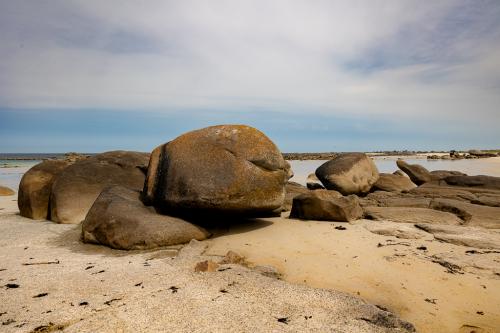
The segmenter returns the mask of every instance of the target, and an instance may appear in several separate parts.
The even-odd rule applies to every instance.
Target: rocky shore
[[[452,170],[429,171],[422,166],[397,160],[398,171],[393,174],[379,172],[371,157],[363,153],[333,153],[308,178],[307,187],[288,181],[294,173],[285,158],[313,157],[309,155],[282,154],[274,143],[257,129],[242,125],[219,125],[186,133],[148,153],[116,151],[88,156],[70,154],[63,160],[45,160],[24,174],[19,187],[17,204],[20,216],[7,199],[2,201],[0,227],[4,235],[0,277],[5,283],[0,295],[3,326],[10,331],[94,331],[99,327],[108,332],[118,325],[126,331],[170,330],[187,331],[276,331],[309,331],[342,329],[347,332],[448,332],[494,332],[500,325],[500,217],[500,177],[471,176]],[[314,290],[311,286],[338,289],[355,294],[350,296],[331,291]],[[190,308],[206,316],[203,322],[191,320]],[[80,285],[74,293],[69,284],[57,284],[61,278]],[[97,276],[92,282],[82,280],[81,271]],[[424,287],[418,286],[410,266],[414,266]],[[36,304],[38,297],[47,300],[45,312]],[[448,290],[453,290],[450,304],[442,304]],[[379,307],[364,304],[356,295],[364,297]],[[153,307],[151,313],[141,317],[143,307]],[[287,284],[275,277],[309,286]],[[172,304],[167,306],[160,300],[168,296]],[[241,318],[241,312],[260,313]],[[360,279],[354,289],[351,277]],[[115,281],[118,274],[125,275],[123,281]],[[24,309],[35,311],[36,315],[23,313]],[[144,278],[144,266],[150,274]],[[314,154],[319,159],[328,155]],[[392,271],[400,276],[390,277]]]

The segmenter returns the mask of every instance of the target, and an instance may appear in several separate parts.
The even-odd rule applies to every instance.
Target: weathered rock
[[[380,191],[397,192],[408,191],[416,187],[416,186],[408,177],[385,173],[381,173],[378,180],[374,183],[371,190],[374,191]]]
[[[63,170],[54,182],[52,188],[50,201],[51,217],[52,221],[60,223],[80,223],[85,217],[90,208],[103,189],[109,186],[118,185],[133,189],[140,190],[144,183],[145,175],[149,154],[145,153],[122,151],[113,151],[96,155],[79,161]]]
[[[468,191],[460,189],[456,189],[449,187],[432,186],[428,186],[425,184],[409,191],[409,194],[421,197],[432,198],[445,198],[458,200],[463,201],[470,201],[477,200],[477,196]]]
[[[321,183],[317,177],[314,173],[312,173],[308,175],[306,184],[308,189],[310,190],[325,189],[325,188]]]
[[[338,191],[344,195],[368,193],[373,185],[379,178],[379,173],[372,159],[363,153],[347,153],[340,154],[331,160],[323,164],[317,169],[315,173],[318,178],[327,189]]]
[[[457,274],[462,274],[466,272],[477,275],[483,276],[494,279],[499,279],[500,275],[500,267],[497,262],[500,262],[500,254],[495,251],[490,252],[486,251],[478,251],[468,250],[470,251],[461,253],[457,252],[447,252],[435,254],[428,258],[433,262],[445,267],[448,273]],[[474,326],[467,326],[466,329],[460,332],[482,332]],[[483,332],[487,332],[485,329]]]
[[[220,125],[189,132],[155,149],[152,154],[143,193],[144,202],[156,206],[159,210],[181,214],[220,214],[254,216],[272,215],[274,211],[282,206],[285,196],[285,185],[289,175],[289,166],[274,143],[261,132],[251,127],[242,125]]]
[[[356,195],[350,195],[346,197],[342,197],[340,193],[334,191],[324,190],[316,190],[306,194],[302,194],[294,198],[290,218],[294,218],[310,220],[343,221],[352,221],[361,218],[363,214],[363,212]]]
[[[487,249],[500,249],[500,232],[495,230],[491,230],[475,227],[462,226],[440,225],[420,223],[415,226],[431,234],[437,239],[441,241],[464,246]]]
[[[234,264],[245,265],[247,264],[245,258],[237,253],[233,251],[229,250],[226,254],[219,262],[220,265],[229,264]]]
[[[52,185],[58,175],[71,164],[69,162],[58,160],[46,160],[34,166],[25,173],[22,178],[19,186],[18,197],[18,206],[20,211],[20,215],[29,218],[37,220],[46,219],[50,219],[49,201],[50,199]]]
[[[470,187],[486,189],[500,190],[500,177],[497,177],[480,175],[478,176],[449,176],[443,179],[449,185],[455,186]]]
[[[403,160],[399,159],[395,162],[399,168],[408,175],[412,182],[417,185],[421,185],[432,180],[432,176],[428,170],[422,166],[417,164],[408,164]]]
[[[478,226],[491,229],[500,229],[500,207],[492,207],[473,204],[457,200],[440,198],[436,198],[431,201],[430,208],[437,210],[453,213],[463,220],[467,226]]]
[[[479,150],[475,149],[473,150],[469,150],[469,154],[476,157],[494,157],[498,156],[496,153],[486,152]]]
[[[363,207],[365,218],[376,220],[385,220],[402,223],[425,223],[442,224],[459,225],[464,222],[454,214],[425,208],[397,207]]]
[[[0,196],[10,196],[15,194],[15,191],[7,187],[3,186],[0,185]]]
[[[363,223],[363,227],[369,231],[376,234],[387,236],[393,236],[398,238],[407,239],[419,239],[427,235],[426,233],[418,229],[410,224],[398,223],[386,221],[371,221]]]
[[[209,233],[202,228],[178,218],[157,214],[154,209],[143,205],[139,198],[140,192],[119,186],[105,188],[95,201],[82,224],[82,238],[84,242],[101,244],[117,249],[129,250],[138,249],[149,249],[164,246],[174,245],[187,243],[193,239],[202,240],[208,237]]]
[[[195,265],[194,271],[197,272],[215,272],[218,268],[219,266],[220,265],[215,262],[211,260],[207,260],[199,262]]]
[[[431,177],[434,180],[440,180],[445,178],[449,176],[466,176],[466,174],[459,171],[438,170],[433,170],[435,171],[430,171]]]
[[[424,208],[429,208],[431,200],[430,198],[408,197],[393,197],[395,198],[378,199],[378,206],[385,207],[403,207]]]
[[[407,175],[407,174],[400,170],[397,170],[393,172],[393,175],[395,175],[407,177],[409,178]]]
[[[477,199],[471,201],[471,203],[488,206],[495,207],[500,207],[500,193],[498,194],[478,194],[476,195]]]
[[[310,192],[310,190],[298,183],[290,181],[286,183],[285,188],[285,199],[282,207],[282,211],[290,211],[292,207],[293,198],[301,194],[305,194]]]

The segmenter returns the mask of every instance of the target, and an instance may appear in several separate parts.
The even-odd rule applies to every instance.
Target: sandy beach
[[[463,274],[451,274],[442,266],[432,261],[432,255],[440,253],[464,252],[471,249],[434,240],[432,236],[419,239],[401,239],[371,233],[362,226],[374,221],[358,221],[354,224],[291,220],[283,217],[263,220],[259,227],[252,225],[229,229],[228,234],[209,240],[210,245],[207,253],[219,255],[230,249],[242,254],[255,264],[276,266],[287,281],[317,287],[344,291],[361,297],[367,301],[387,308],[415,325],[418,332],[470,332],[469,327],[481,327],[475,332],[497,332],[500,325],[500,279],[494,273],[468,266]],[[497,272],[500,272],[500,255],[493,253],[484,256],[493,256],[497,264]],[[347,230],[339,230],[334,227],[345,227]],[[427,250],[418,250],[424,245]]]
[[[216,272],[194,272],[195,263],[204,260],[220,261],[221,257],[205,254],[207,242],[192,242],[186,246],[177,246],[149,251],[120,251],[101,246],[80,243],[81,226],[29,220],[18,215],[15,197],[1,197],[0,202],[0,273],[0,318],[1,332],[220,332],[409,332],[412,326],[396,318],[387,312],[345,293],[290,283],[263,275],[268,269],[256,270],[233,264],[220,265]]]
[[[213,238],[187,247],[179,252],[182,246],[150,251],[119,251],[100,246],[82,244],[80,240],[81,226],[30,220],[19,216],[15,195],[0,199],[1,258],[0,285],[15,284],[20,288],[0,288],[0,295],[3,332],[30,332],[39,327],[45,327],[43,332],[63,330],[67,332],[126,332],[175,330],[205,332],[208,326],[215,330],[244,332],[259,328],[263,331],[332,331],[334,318],[322,318],[327,314],[343,318],[346,299],[356,310],[365,301],[390,311],[416,326],[417,332],[497,332],[500,325],[500,264],[492,271],[470,265],[455,273],[433,261],[433,255],[441,253],[465,252],[471,248],[439,242],[429,235],[420,239],[402,239],[370,233],[363,225],[374,221],[359,220],[352,224],[293,220],[286,217],[262,219],[240,223],[233,227],[217,230]],[[230,269],[214,273],[194,273],[193,268],[199,260],[222,258],[229,249],[246,257],[250,266],[271,266],[276,268],[285,282],[268,278],[239,265],[230,265]],[[349,313],[349,319],[339,326],[343,332],[375,332],[374,327],[352,319]],[[496,252],[479,255],[487,256],[496,263],[500,262],[500,255]],[[302,320],[310,313],[315,313],[314,318],[321,318],[318,322]],[[285,327],[275,319],[283,317],[291,318]],[[180,288],[174,294],[170,287]],[[258,315],[248,315],[257,311]]]

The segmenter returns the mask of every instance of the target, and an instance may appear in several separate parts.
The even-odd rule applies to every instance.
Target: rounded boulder
[[[51,220],[60,223],[71,223],[76,224],[82,222],[90,208],[103,189],[109,186],[118,185],[137,190],[141,189],[144,183],[145,177],[145,172],[149,158],[149,154],[145,153],[126,151],[113,151],[96,155],[79,161],[63,170],[54,182],[52,186],[50,205]]]
[[[282,206],[285,195],[285,184],[291,174],[290,167],[275,144],[259,130],[245,125],[218,125],[185,133],[174,140],[158,147],[152,152],[143,193],[143,201],[154,206],[163,211],[192,215],[207,213],[253,216],[266,216]]]
[[[338,191],[344,195],[368,193],[373,185],[379,178],[379,172],[373,161],[365,153],[344,153],[338,155],[331,160],[323,164],[317,169],[315,173],[326,189]]]

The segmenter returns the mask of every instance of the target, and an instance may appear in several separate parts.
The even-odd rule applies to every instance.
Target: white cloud
[[[473,113],[487,124],[499,120],[500,59],[499,28],[497,21],[500,6],[493,1],[333,1],[83,1],[0,1],[0,49],[0,106],[19,108],[94,108],[152,110],[174,110],[196,108],[217,108],[239,112],[256,107],[278,111],[287,111],[390,116],[404,119],[426,117],[466,119]]]

